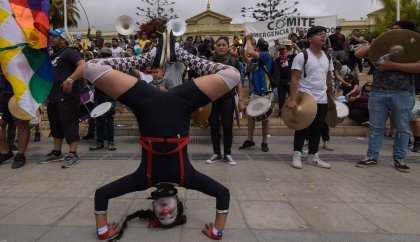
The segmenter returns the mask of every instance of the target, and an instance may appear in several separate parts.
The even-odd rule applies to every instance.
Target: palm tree
[[[50,24],[53,28],[54,29],[62,27],[64,27],[64,16],[63,18],[64,12],[64,1],[62,0],[50,0],[50,7],[49,16]],[[76,7],[75,0],[66,0],[67,4],[67,23],[69,27],[75,27],[78,25],[78,21],[80,18],[79,9]]]

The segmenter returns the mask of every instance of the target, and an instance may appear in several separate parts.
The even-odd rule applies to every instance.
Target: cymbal
[[[22,120],[30,120],[34,118],[34,117],[20,107],[17,102],[15,98],[15,95],[13,95],[10,99],[8,103],[8,107],[11,114],[16,118]],[[38,110],[37,112],[37,116],[41,115],[40,114]]]
[[[339,122],[338,118],[336,105],[334,100],[330,95],[326,95],[328,96],[328,104],[327,113],[325,118],[325,122],[330,126],[328,127],[335,128],[338,124]]]
[[[315,118],[317,111],[317,104],[313,96],[307,93],[302,92],[298,92],[296,97],[297,107],[296,109],[293,109],[285,107],[283,108],[282,117],[285,124],[291,129],[297,130],[301,130],[306,128],[312,123]]]
[[[397,29],[386,32],[381,35],[374,40],[369,50],[368,54],[369,58],[372,63],[378,62],[378,58],[390,53],[395,53],[390,56],[390,60],[394,62],[401,63],[412,63],[420,61],[420,35],[413,31],[402,29]]]
[[[204,106],[199,108],[195,111],[193,113],[191,117],[192,119],[192,125],[196,127],[200,127],[204,124],[208,122],[208,118],[209,118],[211,111],[212,105],[213,104],[209,103],[208,104]]]

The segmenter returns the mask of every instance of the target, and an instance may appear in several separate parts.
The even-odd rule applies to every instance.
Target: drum
[[[413,109],[412,108],[410,123],[409,121],[411,131],[414,137],[420,137],[420,101],[417,101],[416,99]]]
[[[93,88],[91,89],[89,89],[82,93],[80,97],[80,103],[79,107],[80,113],[79,121],[83,121],[89,118],[90,117],[90,113],[94,106],[93,100],[94,102],[94,97],[95,89]]]
[[[349,109],[347,105],[341,102],[337,101],[335,101],[337,112],[337,114],[338,124],[343,122],[345,119],[349,114]]]
[[[420,101],[417,101],[416,99],[415,104],[412,110],[411,115],[411,120],[413,121],[417,119],[420,119]]]
[[[262,97],[258,97],[250,102],[247,107],[246,109],[246,113],[253,119],[258,122],[263,121],[269,118],[273,111],[273,108],[270,100],[266,98]]]
[[[105,114],[111,109],[112,105],[112,103],[110,102],[104,102],[94,108],[90,114],[90,117],[95,118],[99,117]]]

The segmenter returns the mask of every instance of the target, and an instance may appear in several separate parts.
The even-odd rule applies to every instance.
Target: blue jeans
[[[414,93],[406,92],[372,92],[369,97],[369,101],[368,105],[369,111],[369,117],[370,127],[368,137],[369,135],[369,147],[367,152],[367,156],[373,158],[378,159],[380,150],[383,143],[385,126],[390,111],[393,131],[394,142],[393,157],[399,159],[406,159],[407,147],[410,135],[409,122],[411,112],[415,102],[415,97]]]

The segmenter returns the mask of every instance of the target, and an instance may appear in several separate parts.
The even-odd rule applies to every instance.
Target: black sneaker
[[[16,169],[21,167],[25,165],[26,161],[26,159],[24,155],[22,154],[17,153],[12,164],[12,169]]]
[[[99,142],[96,142],[93,147],[92,145],[89,149],[90,150],[92,151],[102,149],[104,148],[104,144]]]
[[[245,140],[242,146],[239,147],[239,149],[245,149],[249,148],[253,146],[255,146],[255,142],[254,141],[246,140]]]
[[[173,31],[171,30],[167,30],[167,38],[166,53],[167,57],[166,57],[168,62],[172,63],[176,62],[175,48],[175,44],[176,40],[173,34]]]
[[[13,152],[9,149],[9,153],[5,154],[0,154],[0,165],[4,163],[4,162],[8,160],[14,156]]]
[[[264,152],[268,152],[269,151],[268,144],[264,142],[262,142],[261,145],[261,150]]]
[[[377,159],[376,159],[369,157],[365,157],[364,159],[358,162],[357,162],[355,166],[360,168],[371,167],[376,166],[378,163]]]
[[[167,38],[166,31],[164,31],[164,33],[160,36],[156,51],[156,54],[153,62],[153,66],[156,67],[161,67],[164,65],[166,52]]]
[[[398,171],[407,173],[411,170],[410,169],[407,164],[406,165],[405,159],[400,159],[394,158],[394,163],[395,167]]]
[[[40,142],[41,138],[41,133],[39,132],[35,132],[34,139],[33,141],[36,142]]]

